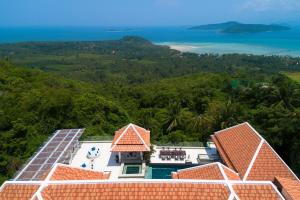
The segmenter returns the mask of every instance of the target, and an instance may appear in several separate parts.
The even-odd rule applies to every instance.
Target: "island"
[[[268,25],[264,24],[245,24],[237,22],[231,21],[233,22],[228,22],[215,24],[211,24],[196,26],[188,28],[191,30],[213,30],[218,31],[222,33],[232,34],[243,33],[253,33],[268,32],[283,31],[290,30],[290,27],[286,26],[287,25],[272,24]]]

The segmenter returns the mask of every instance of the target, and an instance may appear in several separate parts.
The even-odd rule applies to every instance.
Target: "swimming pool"
[[[183,169],[195,166],[196,165],[149,165],[147,168],[146,174],[145,177],[147,179],[170,179],[172,178],[171,175],[172,172],[175,172],[181,169]]]
[[[122,174],[141,174],[142,170],[142,165],[138,164],[125,164],[123,170]]]

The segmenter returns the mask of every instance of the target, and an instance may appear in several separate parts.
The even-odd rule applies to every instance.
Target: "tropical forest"
[[[113,135],[116,130],[130,122],[135,123],[150,130],[152,143],[163,143],[178,144],[182,142],[199,142],[205,146],[214,132],[246,121],[252,124],[255,128],[270,144],[300,177],[300,58],[285,56],[265,56],[242,54],[205,54],[183,53],[165,46],[156,45],[143,38],[128,36],[119,40],[71,42],[28,42],[0,44],[0,182],[10,179],[56,129],[79,128],[86,128],[84,137],[108,137]]]

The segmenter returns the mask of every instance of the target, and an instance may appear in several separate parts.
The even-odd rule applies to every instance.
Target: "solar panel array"
[[[53,135],[30,160],[26,166],[15,176],[14,180],[21,180],[25,181],[32,180],[39,180],[46,175],[55,163],[64,163],[69,161],[71,157],[71,153],[73,152],[75,148],[78,144],[78,140],[84,131],[84,129],[64,129],[62,130],[57,130]]]

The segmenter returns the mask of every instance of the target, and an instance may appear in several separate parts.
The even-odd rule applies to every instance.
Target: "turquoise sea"
[[[180,27],[108,27],[24,27],[4,27],[0,28],[0,43],[31,41],[86,41],[105,40],[118,39],[126,35],[141,36],[157,44],[163,44],[182,51],[189,51],[199,53],[218,53],[222,54],[227,53],[240,53],[264,55],[281,55],[300,56],[300,26],[294,26],[290,31],[276,32],[270,32],[250,34],[224,34],[214,31],[206,31],[188,30],[187,26],[182,26]]]

